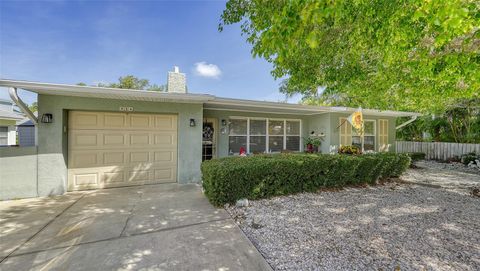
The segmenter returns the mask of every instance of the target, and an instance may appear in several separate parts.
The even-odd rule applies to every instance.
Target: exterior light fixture
[[[41,120],[42,123],[52,123],[53,121],[53,115],[50,113],[46,113],[42,115]]]
[[[227,121],[224,119],[221,120],[221,125],[224,126],[228,125],[227,124]]]
[[[191,118],[190,121],[190,127],[195,127],[196,125],[195,119]]]

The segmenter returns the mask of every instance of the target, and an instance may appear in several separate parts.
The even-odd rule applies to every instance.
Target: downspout
[[[415,116],[411,116],[413,117],[409,120],[403,123],[396,127],[396,131],[397,130],[411,123],[417,119],[417,118],[416,114]]]
[[[17,105],[21,110],[24,114],[25,113],[28,118],[36,125],[38,124],[38,119],[31,111],[28,107],[19,97],[17,92],[17,88],[13,87],[9,87],[9,93],[10,97]]]

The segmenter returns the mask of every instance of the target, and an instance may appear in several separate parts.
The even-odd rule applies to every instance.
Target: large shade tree
[[[112,83],[99,83],[95,86],[102,87],[129,89],[144,90],[153,91],[166,91],[166,86],[164,85],[150,84],[149,79],[142,79],[132,75],[128,75],[119,77],[118,82]],[[88,85],[82,82],[76,85],[84,86]]]
[[[221,16],[220,31],[227,25],[239,23],[246,40],[253,45],[252,54],[264,58],[273,64],[272,75],[276,78],[286,78],[280,90],[287,94],[302,93],[306,102],[336,105],[372,107],[382,109],[409,110],[424,112],[439,112],[457,100],[479,97],[480,85],[480,0],[406,0],[402,1],[366,0],[313,0],[295,1],[229,0]]]

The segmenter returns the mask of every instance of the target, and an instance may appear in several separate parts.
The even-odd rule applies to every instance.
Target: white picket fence
[[[473,152],[480,153],[480,144],[455,143],[445,142],[423,142],[401,141],[396,141],[396,153],[415,152],[422,152],[426,154],[426,159],[446,160],[455,156],[459,157],[463,154]]]

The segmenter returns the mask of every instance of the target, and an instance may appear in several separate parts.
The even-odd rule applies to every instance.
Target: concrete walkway
[[[224,210],[214,208],[203,195],[199,186],[193,185],[164,184],[71,193],[56,197],[0,202],[0,270],[191,270],[271,270],[261,255]]]

